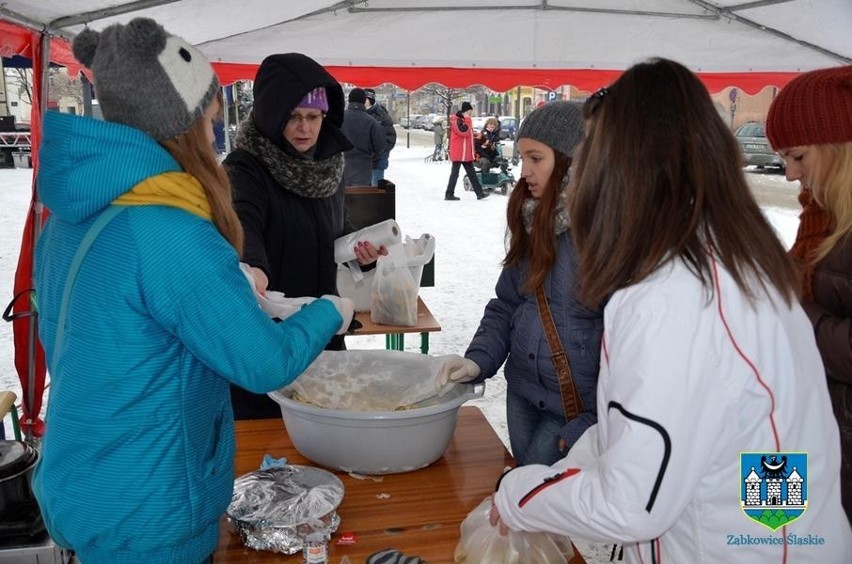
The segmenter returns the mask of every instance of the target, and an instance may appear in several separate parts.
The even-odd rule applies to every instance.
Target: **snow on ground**
[[[456,191],[461,200],[448,202],[443,199],[449,173],[448,163],[425,163],[424,158],[432,149],[421,146],[406,147],[403,136],[392,154],[386,177],[396,184],[397,221],[405,235],[416,237],[427,232],[436,238],[435,267],[435,287],[421,288],[421,296],[442,327],[440,332],[430,334],[430,354],[439,355],[454,353],[462,354],[476,329],[486,303],[492,297],[505,249],[505,197],[497,194],[478,202],[473,193],[464,191],[460,177]],[[13,281],[30,194],[31,169],[1,169],[0,174],[0,267],[0,294],[4,307],[12,297]],[[497,434],[508,448],[508,437],[504,405],[505,381],[501,373],[487,382],[485,397],[472,403],[482,409]],[[10,389],[20,396],[20,387],[14,368],[11,323],[1,323],[0,328],[0,390]],[[791,246],[798,224],[797,209],[765,206],[765,211],[786,246]],[[589,564],[610,560],[607,546],[575,540]],[[348,348],[384,348],[383,337],[348,337]],[[789,185],[781,176],[749,175],[750,181],[779,187]],[[411,335],[406,341],[406,350],[418,351],[419,339]],[[515,167],[516,177],[521,168]]]

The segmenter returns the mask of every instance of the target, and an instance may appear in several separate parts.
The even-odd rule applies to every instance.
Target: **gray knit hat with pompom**
[[[135,18],[125,25],[113,24],[99,32],[87,28],[78,34],[73,41],[73,52],[76,58],[93,72],[96,93],[104,119],[141,129],[159,141],[170,139],[189,130],[213,100],[219,87],[218,80],[210,64],[200,52],[183,39],[167,33],[161,25],[148,18]]]
[[[526,138],[534,139],[567,156],[573,157],[576,148],[584,137],[583,127],[582,104],[566,101],[554,101],[545,104],[536,109],[523,120],[517,133],[517,139]]]

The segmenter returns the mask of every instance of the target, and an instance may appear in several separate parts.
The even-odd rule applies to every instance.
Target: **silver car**
[[[744,159],[746,165],[754,165],[759,169],[763,169],[767,167],[777,168],[783,171],[785,168],[785,163],[782,157],[775,152],[771,147],[766,136],[764,123],[756,122],[749,122],[740,126],[735,132],[735,136],[741,147]]]

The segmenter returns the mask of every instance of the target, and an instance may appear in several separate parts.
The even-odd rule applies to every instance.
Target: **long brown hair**
[[[531,234],[526,232],[523,217],[523,203],[532,196],[525,179],[521,178],[511,193],[507,206],[507,228],[508,250],[502,265],[507,266],[517,266],[525,256],[529,256],[529,269],[522,288],[531,293],[542,283],[556,260],[556,238],[554,234],[554,210],[562,197],[562,183],[571,164],[571,158],[558,151],[554,151],[555,157],[554,167],[548,180],[548,188],[540,197],[533,216]]]
[[[160,142],[177,161],[185,171],[195,177],[201,184],[211,207],[212,221],[222,235],[235,249],[240,256],[243,249],[244,236],[243,229],[233,205],[230,180],[224,169],[217,160],[215,152],[207,140],[203,118],[199,118],[189,130],[172,139]],[[221,106],[221,94],[217,97]]]
[[[741,157],[735,139],[716,111],[706,89],[692,72],[679,64],[662,58],[631,66],[612,86],[593,95],[586,103],[587,136],[574,165],[569,209],[579,257],[581,297],[586,304],[595,304],[618,289],[640,282],[672,257],[682,260],[712,295],[712,258],[719,259],[743,292],[754,298],[756,284],[763,289],[775,285],[789,306],[797,291],[796,271],[781,244],[752,195],[741,169]]]

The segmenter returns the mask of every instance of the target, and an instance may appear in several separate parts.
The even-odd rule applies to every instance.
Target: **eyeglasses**
[[[315,126],[321,123],[322,119],[326,116],[322,113],[309,113],[307,114],[291,113],[288,119],[288,123],[292,125],[299,124],[303,122],[310,126]]]
[[[584,104],[583,111],[584,118],[588,119],[594,114],[602,102],[604,98],[610,94],[610,91],[608,87],[602,87],[590,96]]]

